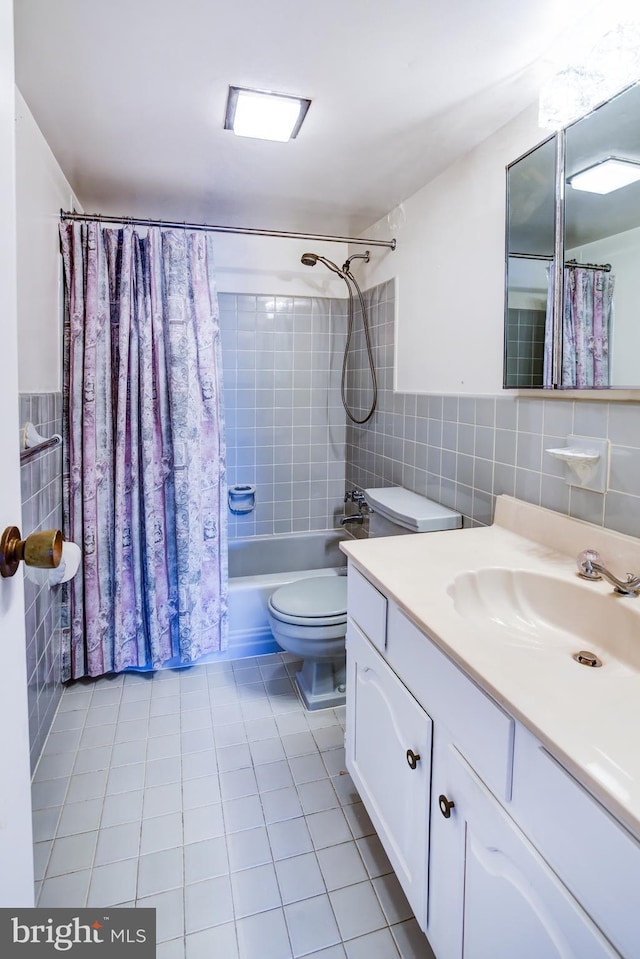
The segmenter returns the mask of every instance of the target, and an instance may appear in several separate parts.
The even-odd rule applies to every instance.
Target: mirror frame
[[[509,287],[509,263],[510,257],[542,261],[551,265],[563,258],[564,254],[564,139],[564,130],[554,132],[512,161],[505,168],[505,262],[504,285],[503,386],[504,390],[555,390],[559,375],[559,357],[560,337],[558,331],[559,325],[555,321],[556,316],[562,316],[562,290],[560,290],[560,302],[557,301],[557,283],[554,288],[553,312],[554,322],[554,348],[553,383],[552,387],[538,386],[514,386],[507,383]],[[554,189],[554,251],[552,256],[534,254],[528,255],[511,253],[509,247],[510,217],[509,173],[512,168],[550,142],[554,143],[555,150]]]
[[[596,113],[610,102],[630,90],[640,85],[640,81],[636,81],[566,126],[548,136],[506,166],[505,245],[503,380],[502,386],[504,390],[516,390],[536,393],[543,392],[548,396],[572,396],[579,395],[594,398],[604,395],[608,399],[640,398],[640,386],[610,386],[583,388],[561,386],[562,346],[562,321],[564,302],[564,283],[557,283],[558,269],[554,269],[553,310],[553,381],[551,386],[511,386],[507,382],[508,319],[509,267],[509,228],[510,222],[509,171],[519,162],[549,142],[555,139],[556,157],[554,192],[554,257],[529,257],[543,259],[553,265],[562,264],[562,275],[564,271],[565,243],[565,184],[566,134],[571,128]]]

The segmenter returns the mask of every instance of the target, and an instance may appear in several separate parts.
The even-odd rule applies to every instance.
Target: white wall
[[[613,333],[610,348],[610,373],[612,385],[627,386],[637,384],[640,350],[640,313],[638,271],[640,260],[640,227],[568,250],[565,258],[576,257],[580,262],[603,263],[610,262],[615,279],[614,294]]]
[[[372,247],[369,267],[358,264],[357,275],[364,289],[397,276],[397,338],[396,389],[410,392],[494,393],[501,390],[502,378],[504,295],[504,218],[505,165],[541,141],[547,134],[537,126],[537,109],[534,105],[404,202],[400,208],[362,234],[366,237],[398,240],[396,252]],[[59,271],[57,228],[59,209],[79,205],[23,100],[18,93],[18,290],[21,391],[46,391],[60,388]],[[217,234],[215,240],[218,289],[222,292],[311,296],[345,296],[345,282],[320,265],[312,268],[300,265],[302,252],[318,252],[341,265],[347,254],[346,245],[287,239]]]
[[[61,260],[59,252],[58,226],[60,209],[80,208],[67,181],[20,93],[16,89],[16,174],[19,380],[20,392],[45,392],[61,390]]]
[[[21,94],[16,90],[16,148],[17,170],[19,360],[19,387],[21,392],[47,392],[61,389],[61,337],[60,315],[62,271],[59,251],[58,226],[60,209],[82,209]],[[316,252],[341,265],[349,254],[346,244],[226,234],[215,234],[217,286],[220,292],[252,294],[278,294],[284,296],[321,296],[344,297],[347,291],[344,281],[320,264],[312,268],[301,265],[300,258],[305,251]],[[155,217],[155,210],[149,210],[149,217]],[[110,210],[92,211],[106,213]]]
[[[400,208],[364,232],[364,236],[388,239],[395,236],[399,244],[396,252],[374,252],[367,270],[365,286],[369,287],[396,275],[398,284],[396,335],[396,389],[403,392],[492,393],[501,392],[503,347],[506,165],[544,139],[547,134],[537,126],[537,105],[533,105],[402,204]]]
[[[344,281],[321,264],[314,267],[303,266],[300,261],[303,252],[313,252],[324,256],[341,267],[348,254],[347,244],[229,234],[216,234],[214,238],[217,286],[220,292],[251,294],[277,294],[283,296],[305,296],[346,297],[347,289]]]

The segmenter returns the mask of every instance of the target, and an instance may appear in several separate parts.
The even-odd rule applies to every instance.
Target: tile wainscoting
[[[61,602],[60,587],[50,588],[46,585],[40,585],[30,579],[25,570],[24,578],[27,670],[28,682],[31,763],[34,768],[50,728],[63,689],[60,679],[61,618]],[[57,447],[43,453],[21,467],[22,520],[21,531],[24,537],[37,530],[62,528],[62,516],[61,448]],[[22,447],[22,432],[26,423],[31,422],[42,436],[48,437],[56,433],[61,434],[62,398],[60,393],[20,394],[20,441]]]
[[[492,521],[496,494],[505,493],[577,518],[640,537],[640,403],[518,397],[504,393],[494,396],[402,394],[393,392],[394,330],[394,283],[388,282],[366,292],[379,386],[378,409],[367,425],[347,425],[347,487],[401,485],[462,512],[466,525],[489,525]],[[608,492],[601,494],[565,484],[563,465],[545,451],[549,448],[565,446],[568,434],[607,439],[611,442],[611,466]],[[358,322],[356,362],[351,377],[355,389],[366,389],[366,356],[361,328]]]

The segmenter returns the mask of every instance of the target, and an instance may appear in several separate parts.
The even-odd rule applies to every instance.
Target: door
[[[457,836],[448,854],[457,856],[457,876],[462,880],[458,895],[453,899],[458,915],[449,912],[448,921],[458,932],[457,943],[452,936],[446,948],[439,949],[443,939],[437,936],[432,940],[438,959],[514,959],[613,959],[619,955],[592,922],[589,917],[453,746],[448,744],[441,765],[439,745],[434,758],[434,793],[443,783],[444,797],[438,805],[449,817],[435,816],[432,851],[436,849],[435,830]],[[439,873],[452,865],[433,858],[431,868],[430,935],[431,931],[431,910],[447,909],[447,902],[435,902],[435,891],[439,886]]]
[[[0,907],[33,905],[33,872],[27,691],[22,570],[13,577],[0,581]],[[20,525],[21,509],[18,442],[18,397],[17,364],[15,182],[13,30],[12,0],[0,0],[0,381],[4,387],[0,408],[0,459],[2,466],[0,485],[0,534],[6,526]]]
[[[424,930],[426,921],[429,806],[432,721],[354,624],[350,620],[347,635],[347,709],[346,764],[420,926]]]

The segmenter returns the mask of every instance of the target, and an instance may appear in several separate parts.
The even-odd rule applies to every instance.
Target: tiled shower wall
[[[346,300],[327,298],[256,296],[221,293],[219,297],[224,382],[228,484],[256,484],[256,510],[249,514],[229,516],[229,537],[333,528],[343,507],[345,450],[345,417],[340,398],[341,351],[346,323]]]
[[[24,583],[26,619],[26,650],[28,685],[31,762],[34,768],[48,732],[63,689],[60,680],[61,624],[61,606],[60,587],[41,586],[30,578],[31,572],[24,568]],[[22,515],[21,531],[24,537],[37,530],[60,529],[62,524],[61,449],[57,447],[42,454],[21,467]],[[62,418],[62,398],[60,393],[20,394],[20,435],[27,421],[32,423],[44,438],[61,432]]]
[[[394,394],[392,390],[394,289],[392,281],[366,292],[380,389],[378,409],[370,421],[361,427],[350,424],[347,429],[347,486],[366,487],[399,484],[462,512],[466,525],[489,524],[492,520],[496,494],[506,493],[562,513],[640,537],[640,404],[630,403],[517,397],[507,394],[492,396]],[[609,491],[602,495],[565,484],[563,466],[544,450],[565,445],[569,433],[611,440],[611,463]],[[355,383],[366,384],[366,364],[361,327],[358,321]]]
[[[507,312],[507,339],[506,384],[513,388],[527,388],[541,385],[543,381],[545,329],[546,325],[546,311],[531,309],[509,308]]]

